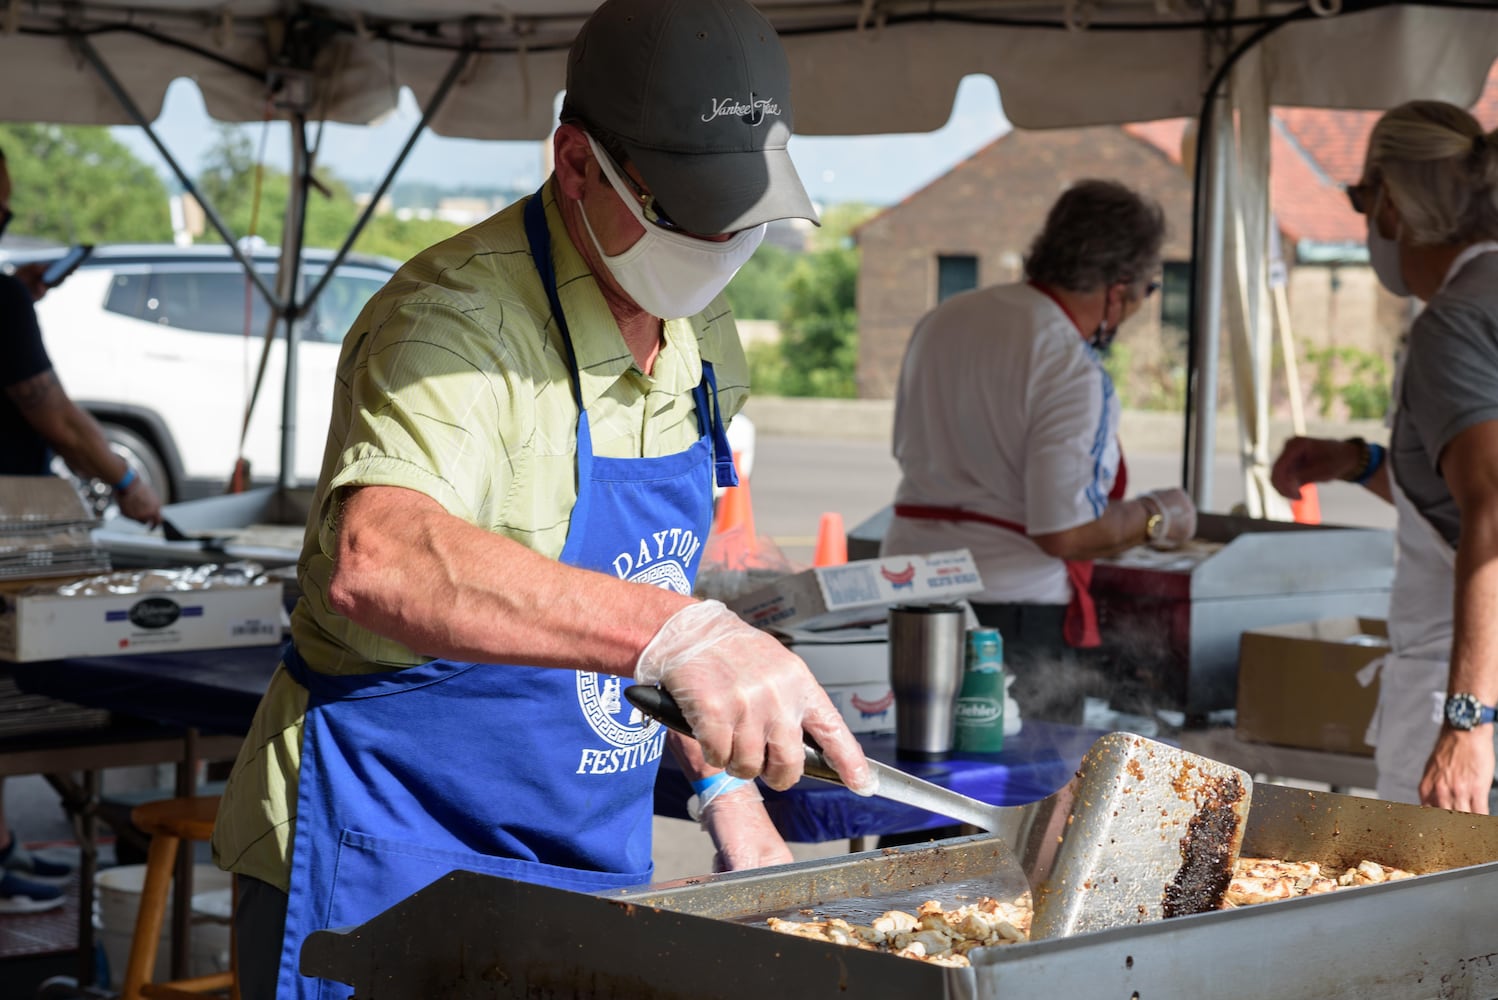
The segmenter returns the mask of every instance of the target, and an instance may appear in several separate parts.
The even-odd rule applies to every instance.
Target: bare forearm
[[[1072,529],[1047,535],[1035,535],[1034,539],[1050,556],[1069,560],[1084,560],[1109,557],[1123,552],[1144,542],[1150,510],[1138,498],[1110,502],[1099,519]]]
[[[1475,509],[1463,509],[1461,539],[1458,547],[1455,571],[1454,621],[1455,627],[1452,654],[1449,691],[1474,693],[1484,705],[1498,703],[1498,618],[1492,611],[1498,604],[1498,499]]]
[[[473,662],[518,663],[589,670],[631,676],[639,653],[668,617],[692,599],[672,592],[568,566],[452,516],[423,494],[391,487],[371,487],[350,492],[343,501],[330,597],[335,610],[356,623],[425,655]]]
[[[111,451],[101,428],[89,413],[70,402],[68,408],[72,411],[66,417],[67,433],[65,439],[53,443],[54,448],[75,472],[110,483],[118,482],[125,474],[129,467],[126,461]]]

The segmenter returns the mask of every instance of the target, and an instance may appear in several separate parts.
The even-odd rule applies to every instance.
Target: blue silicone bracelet
[[[112,489],[116,492],[122,492],[127,489],[135,482],[138,477],[136,470],[133,467],[127,466],[127,471],[118,482],[113,484]]]
[[[1384,462],[1386,455],[1386,448],[1378,443],[1368,443],[1369,457],[1366,469],[1361,476],[1353,481],[1358,485],[1366,485]]]

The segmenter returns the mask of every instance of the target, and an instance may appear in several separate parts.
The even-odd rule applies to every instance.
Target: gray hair
[[[1488,134],[1468,111],[1446,102],[1423,100],[1409,102],[1387,111],[1376,124],[1369,140],[1364,169],[1364,181],[1381,180],[1393,199],[1412,240],[1419,245],[1460,245],[1483,239],[1498,239],[1498,132]]]
[[[1050,210],[1043,228],[1031,244],[1025,262],[1026,277],[1033,282],[1074,292],[1087,293],[1122,282],[1140,289],[1159,269],[1166,228],[1163,210],[1158,203],[1115,181],[1089,179],[1078,182],[1062,194]]]

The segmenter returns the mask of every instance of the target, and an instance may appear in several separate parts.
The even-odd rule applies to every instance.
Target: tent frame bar
[[[86,35],[79,34],[73,40],[75,46],[99,77],[114,99],[142,130],[172,171],[187,193],[201,205],[209,222],[223,239],[233,255],[273,309],[280,309],[281,303],[267,281],[256,270],[216,208],[201,193],[190,177],[170,151]]]

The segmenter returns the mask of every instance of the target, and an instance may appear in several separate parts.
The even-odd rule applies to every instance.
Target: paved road
[[[900,475],[886,442],[821,438],[761,436],[757,443],[751,490],[757,533],[773,538],[792,562],[809,563],[822,512],[837,512],[849,530],[890,503]],[[1394,509],[1358,486],[1336,483],[1319,488],[1324,524],[1392,528]],[[1180,483],[1181,458],[1178,452],[1128,453],[1130,493]],[[1235,455],[1219,455],[1214,471],[1214,502],[1209,509],[1224,513],[1243,500],[1244,490]]]

